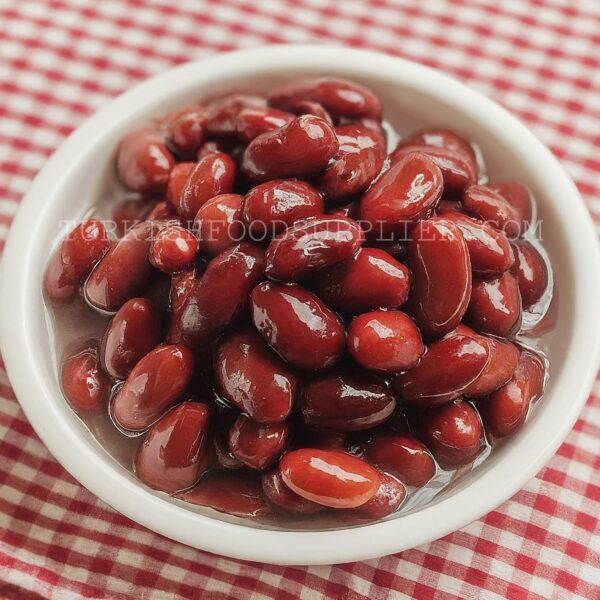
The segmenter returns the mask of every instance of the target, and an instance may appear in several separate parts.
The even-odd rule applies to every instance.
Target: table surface
[[[527,123],[536,135],[552,149],[575,180],[596,222],[600,225],[600,0],[583,0],[279,0],[0,0],[0,253],[21,198],[47,158],[83,119],[133,84],[176,64],[226,50],[284,42],[337,44],[369,48],[415,60],[445,71],[498,101]],[[227,559],[186,547],[154,534],[118,514],[75,482],[44,448],[22,413],[0,362],[0,598],[89,598],[370,598],[600,598],[600,389],[598,382],[576,426],[549,465],[519,493],[484,518],[429,545],[384,558],[350,564],[304,568],[271,566]]]

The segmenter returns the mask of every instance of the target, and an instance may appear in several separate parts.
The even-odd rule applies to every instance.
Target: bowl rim
[[[24,412],[46,447],[76,480],[122,514],[160,534],[193,547],[234,558],[277,564],[332,564],[374,558],[422,545],[463,527],[491,511],[513,495],[547,463],[571,429],[591,389],[600,356],[600,327],[594,327],[594,298],[600,297],[600,253],[592,220],[573,182],[550,151],[518,120],[493,101],[443,73],[411,61],[371,51],[328,46],[283,44],[223,53],[174,67],[141,83],[104,105],[67,138],[38,174],[22,202],[9,234],[2,263],[4,283],[1,295],[4,316],[0,323],[0,337],[6,370]],[[97,451],[80,437],[55,408],[52,396],[34,362],[36,339],[34,321],[28,309],[35,294],[40,295],[39,280],[27,275],[35,261],[32,231],[42,227],[42,205],[50,189],[61,187],[76,169],[79,157],[92,150],[98,140],[114,131],[114,120],[123,111],[129,114],[147,103],[147,97],[168,96],[184,82],[204,72],[290,71],[314,71],[313,65],[339,76],[378,75],[409,83],[424,93],[439,97],[442,88],[445,101],[473,114],[502,137],[519,144],[519,151],[531,157],[529,168],[543,170],[556,196],[571,207],[563,214],[568,231],[578,234],[569,238],[574,256],[586,257],[585,266],[575,264],[574,280],[577,284],[572,345],[579,347],[578,360],[564,359],[578,372],[563,389],[570,397],[553,429],[534,427],[530,433],[521,437],[492,469],[482,472],[470,485],[440,501],[399,518],[354,528],[320,531],[280,531],[248,527],[201,515],[166,501],[128,478],[97,457]]]

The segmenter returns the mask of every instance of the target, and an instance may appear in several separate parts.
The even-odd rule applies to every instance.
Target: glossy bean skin
[[[424,417],[423,433],[425,442],[432,452],[438,462],[445,468],[454,468],[472,462],[484,446],[483,430],[480,417],[476,410],[469,403],[459,400],[431,408]]]
[[[468,385],[472,383],[483,371],[489,360],[488,350],[481,342],[474,338],[464,335],[456,334],[442,339],[430,345],[415,368],[397,376],[393,383],[394,389],[408,402],[423,404],[429,404],[446,402],[460,396]]]
[[[195,162],[183,162],[175,165],[170,174],[166,192],[166,197],[170,204],[176,209],[179,205],[179,200],[183,189],[188,179],[195,168],[196,164]]]
[[[215,374],[221,392],[226,399],[243,411],[258,423],[265,424],[281,422],[290,414],[297,392],[298,384],[296,376],[265,343],[258,333],[248,330],[235,333],[222,342],[215,355]]]
[[[204,108],[200,106],[189,106],[176,111],[169,116],[165,124],[165,137],[167,146],[176,154],[183,158],[194,158],[198,150],[203,143],[206,137],[207,121],[206,112]]]
[[[173,321],[175,329],[181,333],[181,338],[193,347],[198,347],[215,339],[243,315],[247,307],[251,291],[264,278],[264,250],[250,243],[244,242],[224,251],[212,260],[202,275],[195,279],[178,310],[173,311]]]
[[[382,473],[380,476],[380,484],[374,496],[365,503],[358,507],[348,511],[345,516],[351,516],[361,519],[378,520],[396,512],[400,508],[406,497],[406,489],[403,484],[388,474]]]
[[[405,484],[418,488],[422,487],[428,483],[435,474],[436,470],[435,462],[431,453],[424,444],[415,438],[394,433],[383,433],[376,436],[367,443],[365,450],[365,459],[384,471],[393,475]]]
[[[358,219],[359,215],[359,202],[355,200],[355,201],[346,204],[331,208],[326,211],[326,214],[345,217],[347,218]]]
[[[533,200],[530,192],[526,186],[516,182],[505,182],[489,185],[490,188],[501,196],[516,210],[520,220],[520,231],[525,232],[529,227],[532,221],[533,215]]]
[[[479,334],[466,325],[461,324],[452,332],[447,337],[457,334],[472,337],[486,347],[489,357],[488,363],[479,376],[464,390],[463,395],[469,398],[478,398],[487,396],[507,382],[512,376],[518,363],[520,352],[518,348],[510,341]]]
[[[380,134],[366,127],[355,125],[336,126],[335,131],[339,144],[339,150],[333,161],[318,180],[318,186],[327,201],[331,203],[336,203],[355,195],[363,192],[382,169],[386,155],[386,145],[384,137]]]
[[[473,284],[468,310],[466,316],[466,322],[479,332],[492,334],[501,337],[509,337],[517,332],[520,326],[522,313],[520,292],[517,279],[509,272],[505,272],[500,277],[490,280],[475,278]]]
[[[117,171],[120,180],[127,189],[146,194],[159,194],[165,191],[171,171],[176,163],[173,156],[165,144],[163,136],[156,130],[149,128],[143,128],[131,132],[123,138],[119,147],[117,159]]]
[[[142,431],[154,422],[185,390],[192,378],[194,363],[193,355],[187,347],[182,345],[163,345],[154,349],[138,362],[129,375],[123,385],[117,392],[113,400],[113,416],[118,425],[127,430],[134,431]]]
[[[343,324],[337,315],[310,292],[295,284],[286,285],[268,282],[259,285],[251,293],[251,311],[254,324],[257,329],[275,351],[292,365],[307,371],[314,371],[331,367],[339,361],[344,351],[345,343],[345,333]]]
[[[543,360],[530,350],[524,349],[521,353],[517,367],[512,378],[502,387],[480,402],[481,409],[486,429],[493,437],[500,438],[510,435],[519,429],[525,421],[531,403],[543,393],[545,381],[545,368]]]
[[[162,228],[156,235],[151,244],[149,258],[151,264],[167,274],[171,274],[185,270],[191,266],[198,251],[198,241],[195,235],[186,229],[176,225]]]
[[[460,193],[470,186],[477,182],[477,164],[470,156],[462,152],[440,147],[423,145],[400,145],[390,156],[392,165],[408,154],[416,152],[427,155],[438,167],[442,174],[444,190],[455,193]]]
[[[115,379],[125,379],[137,363],[155,347],[159,344],[161,337],[161,322],[160,313],[152,302],[145,298],[133,298],[125,303],[117,312],[109,324],[103,339],[101,350],[102,364],[105,371]]]
[[[184,184],[176,204],[176,208],[179,215],[185,221],[192,221],[203,204],[210,199],[218,195],[231,193],[234,187],[237,167],[232,158],[227,154],[220,152],[215,152],[207,155],[198,162]]]
[[[462,200],[462,205],[466,211],[504,232],[512,239],[521,235],[522,217],[516,208],[512,205],[501,195],[490,187],[483,185],[471,185],[465,191]]]
[[[171,314],[171,318],[165,340],[168,343],[179,343],[183,341],[183,335],[180,329],[181,324],[179,318],[182,309],[187,301],[196,282],[199,278],[201,274],[197,266],[195,266],[187,270],[172,275],[169,296],[169,301]]]
[[[434,209],[442,194],[443,184],[441,171],[429,157],[421,153],[409,153],[390,167],[368,190],[363,197],[360,204],[360,218],[368,224],[372,236],[393,234],[406,236],[411,226],[420,219],[426,216]]]
[[[321,216],[293,225],[274,238],[270,243],[266,253],[266,263],[265,272],[270,278],[281,281],[297,281],[307,277],[316,271],[348,259],[358,250],[364,241],[364,232],[356,221],[342,217],[330,216]]]
[[[323,171],[338,151],[339,143],[332,127],[324,120],[311,115],[305,115],[296,118],[283,127],[258,136],[247,146],[242,158],[241,169],[248,178],[256,182],[262,182],[275,179],[299,177],[304,178],[316,175]]]
[[[275,467],[261,476],[262,490],[264,495],[271,504],[278,509],[283,510],[290,513],[302,515],[309,515],[314,514],[323,510],[323,506],[306,499],[292,491],[284,482],[278,467]]]
[[[107,312],[115,312],[128,300],[138,295],[150,279],[153,269],[149,261],[149,253],[152,237],[159,227],[153,222],[146,221],[133,226],[102,258],[96,265],[85,282],[84,289],[86,300],[94,307]]]
[[[176,212],[172,204],[165,200],[156,203],[146,217],[147,220],[156,221],[173,221],[172,225],[179,224],[181,221],[177,217]]]
[[[378,472],[365,462],[346,453],[331,450],[299,449],[287,453],[280,461],[280,470],[284,483],[293,491],[305,498],[322,505],[334,508],[355,508],[370,500],[376,493],[382,481]]]
[[[280,179],[267,182],[254,187],[246,194],[243,205],[243,217],[248,226],[248,230],[251,237],[270,238],[280,233],[298,221],[321,215],[324,210],[324,202],[319,192],[308,183],[293,179]]]
[[[210,136],[229,138],[237,136],[238,132],[238,117],[240,112],[245,109],[265,109],[267,104],[266,98],[260,94],[248,93],[233,93],[220,98],[216,99],[208,105],[206,114],[207,118],[207,131]]]
[[[78,294],[80,285],[95,265],[110,248],[111,242],[107,235],[106,229],[101,221],[94,219],[88,219],[75,227],[60,243],[54,251],[46,268],[43,285],[46,296],[51,300],[58,303],[66,303],[72,301]]]
[[[61,381],[63,393],[69,403],[76,411],[87,412],[97,412],[103,409],[108,398],[111,385],[110,381],[101,368],[96,348],[86,348],[64,360],[61,370]]]
[[[407,139],[400,142],[401,145],[419,145],[432,146],[462,153],[469,157],[475,162],[475,153],[473,148],[467,140],[452,130],[436,128],[422,130],[422,131],[412,135]]]
[[[241,220],[242,208],[244,197],[238,194],[222,194],[212,198],[202,205],[196,215],[194,226],[198,234],[200,250],[211,256],[215,256],[238,243],[243,239],[245,232],[244,224]]]
[[[268,516],[273,512],[267,504],[262,493],[262,487],[258,478],[249,474],[218,472],[210,472],[200,480],[199,484],[190,490],[180,493],[177,497],[183,501],[198,505],[209,507],[221,512],[238,516],[255,518]]]
[[[543,257],[537,249],[529,242],[523,240],[519,240],[513,244],[515,258],[515,262],[512,272],[517,279],[523,306],[526,309],[537,303],[542,297],[548,286],[549,278],[548,268]]]
[[[468,307],[472,284],[471,265],[467,244],[461,231],[454,223],[439,217],[420,222],[414,229],[408,247],[414,282],[409,298],[409,304],[416,322],[425,336],[438,337],[452,331],[461,321]]]
[[[321,118],[331,125],[333,125],[333,119],[321,103],[309,100],[299,99],[297,100],[292,100],[288,102],[288,110],[294,114],[299,116],[307,114],[316,116]]]
[[[368,373],[347,369],[313,377],[304,387],[298,403],[299,410],[305,424],[319,428],[328,428],[339,431],[355,431],[372,428],[384,422],[394,410],[396,403],[394,396],[376,379]]]
[[[135,471],[138,478],[151,488],[170,493],[189,488],[200,478],[204,464],[205,446],[209,423],[209,409],[205,404],[194,402],[184,402],[170,410],[151,427],[137,451],[134,459]]]
[[[413,368],[417,363],[425,348],[418,328],[409,316],[402,312],[393,310],[384,311],[380,310],[361,314],[353,320],[348,329],[348,349],[355,361],[366,369],[387,373],[395,373]]]
[[[367,88],[351,81],[338,78],[323,77],[290,82],[273,90],[269,96],[269,105],[286,110],[292,110],[295,104],[301,100],[306,100],[319,103],[335,118],[345,117],[356,119],[367,117],[380,120],[382,111],[381,103],[378,97]]]
[[[233,455],[241,462],[249,468],[257,470],[264,470],[272,465],[279,457],[285,449],[289,435],[288,423],[282,422],[267,424],[259,424],[244,415],[239,415],[229,432],[229,446]]]
[[[446,211],[437,210],[437,214],[458,226],[462,233],[468,250],[472,269],[474,273],[485,276],[498,275],[510,269],[514,263],[515,257],[509,241],[505,234],[488,224],[454,210]]]
[[[289,123],[295,116],[291,113],[271,108],[263,108],[249,107],[243,109],[238,113],[236,121],[236,131],[237,135],[242,142],[248,143],[258,136],[262,134],[282,127]]]

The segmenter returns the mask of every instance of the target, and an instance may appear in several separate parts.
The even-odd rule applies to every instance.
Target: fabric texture
[[[600,224],[600,2],[593,0],[215,0],[0,0],[0,252],[21,198],[46,159],[84,118],[132,85],[177,64],[227,50],[281,42],[320,43],[364,47],[407,58],[438,68],[498,101],[523,120],[555,153],[577,184],[596,222]],[[335,566],[302,568],[265,565],[226,559],[174,543],[139,526],[112,510],[73,480],[53,458],[33,432],[17,402],[4,370],[0,367],[0,597],[65,599],[78,598],[253,598],[458,598],[600,598],[600,387],[597,383],[574,429],[548,466],[507,502],[482,519],[432,544],[380,559]]]

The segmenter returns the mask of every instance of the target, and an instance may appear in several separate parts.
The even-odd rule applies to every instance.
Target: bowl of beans
[[[338,48],[283,46],[230,53],[177,67],[121,95],[80,127],[47,163],[27,195],[8,242],[4,264],[2,348],[11,381],[35,430],[60,462],[85,486],[124,514],[158,532],[192,546],[237,558],[287,564],[335,563],[380,556],[431,541],[478,518],[514,494],[547,462],[573,425],[597,370],[599,261],[595,232],[575,187],[549,151],[527,129],[495,103],[442,74],[408,61],[368,52]]]

